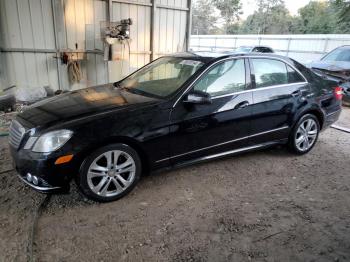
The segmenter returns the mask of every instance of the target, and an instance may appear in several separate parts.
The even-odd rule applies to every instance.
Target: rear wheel
[[[102,202],[106,202],[116,200],[124,196],[134,188],[140,177],[141,171],[141,161],[136,151],[128,145],[122,144],[115,144],[106,146],[99,149],[92,153],[84,162],[78,180],[78,184],[82,192],[91,199]]]
[[[304,154],[310,151],[314,146],[318,138],[320,127],[317,117],[311,114],[306,114],[299,120],[293,129],[290,135],[289,142],[290,147],[295,153],[300,154]]]

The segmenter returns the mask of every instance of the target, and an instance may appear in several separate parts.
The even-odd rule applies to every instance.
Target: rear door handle
[[[308,89],[299,89],[291,93],[291,96],[295,97],[299,96],[303,96],[310,93],[310,90]]]
[[[234,110],[235,109],[241,109],[246,107],[250,104],[249,103],[248,101],[244,101],[239,103],[235,106]]]
[[[292,91],[291,96],[296,97],[301,95],[303,93],[299,90],[297,90],[293,92]]]

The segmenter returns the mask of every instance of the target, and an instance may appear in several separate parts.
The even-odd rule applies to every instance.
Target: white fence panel
[[[272,47],[277,54],[286,55],[302,63],[307,63],[313,60],[319,59],[324,55],[335,48],[344,45],[350,45],[350,35],[348,34],[339,35],[335,34],[331,34],[327,35],[191,35],[190,49],[197,51],[226,51],[233,50],[240,46],[244,46],[263,45]]]

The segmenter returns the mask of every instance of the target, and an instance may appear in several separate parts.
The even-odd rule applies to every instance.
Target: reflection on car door
[[[198,90],[206,92],[210,94],[212,99],[212,104],[198,104],[186,105],[180,100],[175,106],[171,115],[171,162],[176,163],[231,150],[245,146],[249,143],[246,137],[250,135],[250,120],[251,112],[252,94],[250,90],[250,77],[246,68],[248,62],[243,59],[230,59],[213,66],[197,81],[194,84],[191,90]]]
[[[264,58],[250,58],[250,64],[253,75],[252,80],[253,91],[252,120],[252,132],[253,136],[251,142],[255,144],[263,143],[268,141],[286,139],[288,136],[290,127],[292,122],[292,118],[297,108],[301,104],[302,100],[309,92],[308,84],[303,76],[289,65],[279,60]]]

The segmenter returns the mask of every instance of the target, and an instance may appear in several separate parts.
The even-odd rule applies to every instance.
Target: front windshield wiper
[[[121,88],[121,82],[115,82],[114,81],[113,86],[117,88]]]
[[[119,89],[125,91],[132,93],[149,97],[160,98],[162,97],[143,91],[136,88],[126,87],[121,85],[121,82],[116,82],[112,84],[114,87]]]
[[[113,83],[113,85],[114,87],[119,89],[122,90],[130,91],[131,88],[126,87],[121,85],[121,82],[117,82]]]

